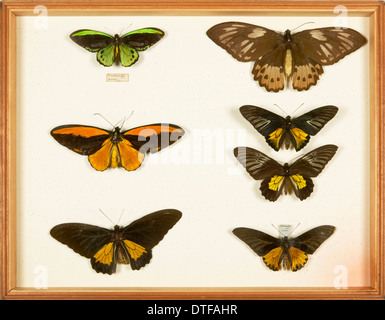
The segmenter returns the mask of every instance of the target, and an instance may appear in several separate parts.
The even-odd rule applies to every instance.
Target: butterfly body
[[[308,260],[308,255],[314,253],[322,243],[334,233],[336,227],[328,225],[324,225],[312,229],[295,238],[290,238],[287,236],[280,238],[276,238],[258,230],[242,227],[233,229],[233,232],[236,236],[247,244],[258,256],[262,257],[263,262],[273,271],[277,271],[282,269],[286,270],[290,270],[294,272],[304,267]]]
[[[250,105],[246,105],[239,108],[243,117],[252,124],[257,131],[265,137],[266,141],[275,151],[279,151],[284,144],[287,150],[291,145],[298,151],[305,147],[309,141],[311,136],[315,135],[336,115],[338,108],[334,106],[325,106],[314,109],[296,118],[288,116],[284,118],[274,113],[262,108]]]
[[[147,215],[137,220],[125,227],[115,226],[113,230],[87,224],[77,223],[67,223],[58,225],[52,228],[50,232],[52,237],[71,248],[77,253],[85,257],[90,259],[92,268],[97,272],[108,274],[116,272],[117,263],[126,264],[130,264],[133,270],[138,270],[150,262],[152,255],[152,248],[159,243],[171,228],[178,222],[182,215],[180,211],[173,209],[165,209]]]
[[[103,171],[109,168],[123,167],[128,171],[136,170],[142,163],[147,152],[154,153],[174,143],[183,136],[184,130],[178,126],[172,124],[158,123],[134,128],[129,130],[123,131],[119,127],[115,127],[113,131],[104,130],[96,127],[80,125],[67,125],[59,126],[51,130],[51,134],[55,140],[72,151],[83,155],[87,155],[91,166],[96,170]]]
[[[78,30],[72,33],[70,37],[73,41],[90,52],[96,52],[97,61],[104,66],[109,67],[115,62],[118,64],[120,63],[125,67],[129,67],[139,60],[139,51],[143,51],[156,43],[164,36],[164,32],[157,28],[144,28],[127,33],[121,37],[117,34],[112,36],[103,32],[93,30],[85,29]]]
[[[224,22],[214,26],[207,31],[208,37],[239,61],[244,62],[254,61],[254,66],[252,72],[255,81],[269,92],[277,92],[284,89],[285,83],[291,80],[293,88],[299,91],[307,90],[316,83],[324,72],[322,66],[334,64],[347,55],[355,51],[367,43],[367,39],[355,30],[330,27],[306,30],[293,34],[287,29],[284,34],[259,26],[241,22]]]
[[[237,159],[246,169],[249,174],[256,180],[262,180],[260,188],[262,195],[268,200],[273,202],[277,200],[283,191],[290,194],[292,190],[300,200],[304,200],[310,196],[314,188],[314,184],[311,178],[317,177],[321,172],[337,151],[337,146],[333,145],[325,145],[314,150],[306,154],[291,164],[286,163],[282,165],[276,161],[259,151],[248,147],[239,147],[234,149],[234,154]]]

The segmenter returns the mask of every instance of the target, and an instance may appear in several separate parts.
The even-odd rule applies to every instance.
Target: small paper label
[[[110,74],[106,74],[106,82],[128,82],[129,80],[129,74],[127,73],[108,73]]]
[[[292,226],[290,225],[279,225],[279,229],[280,233],[284,236],[289,236],[290,232],[291,232]]]

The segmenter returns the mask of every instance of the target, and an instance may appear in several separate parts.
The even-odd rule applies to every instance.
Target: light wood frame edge
[[[16,81],[15,77],[16,55],[16,41],[15,37],[16,17],[20,15],[32,15],[32,10],[38,4],[34,1],[3,1],[1,9],[1,107],[0,111],[1,139],[0,160],[2,164],[0,175],[1,182],[0,241],[0,284],[1,288],[0,297],[7,299],[178,299],[384,299],[385,294],[384,231],[384,176],[385,142],[384,136],[385,110],[385,50],[383,42],[385,35],[385,4],[375,1],[339,2],[327,1],[311,2],[292,2],[208,1],[188,1],[183,3],[174,1],[88,1],[77,2],[48,0],[38,3],[46,6],[55,15],[77,13],[82,9],[91,12],[131,10],[142,11],[161,11],[173,14],[186,12],[200,14],[205,11],[218,12],[265,11],[284,14],[291,11],[304,14],[328,11],[336,5],[345,5],[350,12],[370,17],[371,30],[374,30],[370,52],[371,65],[370,78],[372,83],[370,95],[372,100],[370,113],[371,129],[371,189],[370,206],[371,214],[370,225],[371,243],[370,262],[371,268],[370,287],[341,289],[327,288],[132,288],[128,289],[116,288],[52,288],[39,290],[32,288],[17,288],[16,283],[16,223],[15,219],[16,205],[15,129],[16,123]]]

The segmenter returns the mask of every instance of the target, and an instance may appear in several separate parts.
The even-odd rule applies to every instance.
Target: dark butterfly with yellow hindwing
[[[119,127],[115,127],[113,131],[104,130],[96,127],[80,125],[65,125],[54,128],[51,133],[54,139],[64,146],[77,153],[88,156],[88,160],[93,168],[99,171],[103,171],[109,168],[123,167],[129,171],[137,169],[142,163],[147,152],[155,153],[168,146],[173,144],[184,135],[184,130],[178,126],[171,124],[160,123],[137,127],[121,132]]]
[[[307,145],[310,139],[310,136],[314,136],[323,128],[325,124],[333,118],[339,109],[334,106],[326,106],[315,109],[296,118],[292,118],[288,116],[284,118],[274,113],[259,107],[248,105],[240,107],[240,111],[244,118],[250,122],[258,132],[262,134],[265,138],[267,143],[275,150],[278,151],[284,143],[287,150],[292,144],[297,152]]]
[[[252,73],[256,81],[268,91],[277,92],[285,88],[285,79],[291,79],[293,88],[299,91],[306,90],[317,83],[318,79],[324,72],[322,66],[332,65],[351,53],[355,51],[367,43],[367,39],[357,31],[349,28],[342,28],[330,27],[304,30],[293,34],[287,29],[284,34],[263,27],[241,22],[226,22],[215,25],[207,31],[208,37],[239,61],[244,62],[255,61]]]
[[[249,174],[256,180],[262,180],[260,188],[262,194],[268,201],[276,201],[284,189],[285,193],[289,193],[293,190],[296,196],[301,200],[308,198],[313,191],[314,185],[311,178],[316,177],[320,174],[326,165],[336,153],[338,147],[334,145],[325,145],[310,152],[301,157],[290,165],[286,163],[282,166],[281,164],[259,151],[248,147],[238,147],[234,149],[234,154],[237,159],[246,169]]]
[[[126,264],[130,264],[133,270],[139,270],[151,261],[152,255],[152,248],[158,244],[172,227],[177,223],[182,216],[180,211],[173,209],[165,209],[147,215],[133,222],[125,227],[115,226],[113,230],[107,229],[92,225],[79,223],[66,223],[58,225],[52,228],[50,232],[51,236],[60,242],[66,245],[77,253],[87,258],[91,259],[92,268],[98,273],[111,274],[116,272],[117,263]]]
[[[330,225],[323,225],[310,230],[295,238],[290,238],[287,236],[278,239],[260,231],[249,228],[243,228],[243,227],[234,229],[233,232],[236,236],[247,244],[258,256],[262,257],[263,261],[272,271],[277,271],[282,269],[294,271],[300,270],[305,265],[308,260],[308,255],[314,253],[322,243],[330,237],[335,232],[335,227]]]

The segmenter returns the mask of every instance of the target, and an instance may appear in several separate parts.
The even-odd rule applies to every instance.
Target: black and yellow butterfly
[[[157,42],[164,36],[164,32],[157,28],[143,28],[141,29],[132,31],[127,33],[120,37],[116,34],[112,36],[103,32],[93,30],[83,29],[73,32],[70,36],[71,39],[80,46],[91,52],[97,52],[96,58],[99,63],[107,67],[111,66],[114,62],[118,63],[120,62],[124,67],[128,67],[134,64],[139,59],[139,55],[138,51],[144,51]]]
[[[295,238],[290,238],[286,236],[282,238],[278,239],[260,231],[249,228],[243,228],[243,227],[234,229],[233,232],[236,236],[247,244],[258,256],[262,257],[263,261],[271,270],[276,271],[283,269],[286,270],[296,271],[302,269],[308,260],[308,255],[314,253],[322,243],[330,237],[335,232],[335,227],[330,225],[323,225],[310,230]]]
[[[286,163],[282,166],[281,164],[259,151],[248,147],[238,147],[234,149],[234,154],[237,159],[246,169],[249,174],[256,180],[262,180],[260,188],[262,194],[268,201],[276,201],[284,189],[285,194],[294,190],[295,195],[301,200],[308,198],[313,191],[314,185],[311,178],[316,177],[320,174],[326,165],[336,153],[338,147],[334,145],[325,145],[314,150],[304,155],[290,165]]]
[[[256,81],[268,91],[277,92],[285,88],[285,79],[291,79],[293,88],[299,91],[306,90],[317,83],[318,79],[324,72],[322,66],[332,65],[349,54],[355,51],[367,43],[367,39],[354,29],[330,27],[305,30],[292,35],[289,29],[283,34],[263,27],[241,22],[226,22],[215,25],[207,31],[208,37],[239,61],[244,62],[255,61],[252,73]]]
[[[77,153],[88,156],[88,160],[93,168],[99,171],[103,171],[109,168],[124,167],[127,171],[132,171],[138,168],[142,163],[147,152],[155,153],[166,147],[174,143],[183,136],[184,130],[178,126],[171,124],[159,123],[138,127],[121,132],[119,127],[115,127],[114,131],[110,131],[91,126],[77,125],[65,125],[54,128],[51,133],[54,139],[64,146]]]
[[[133,270],[139,270],[151,261],[152,255],[152,248],[158,244],[172,227],[177,223],[182,216],[180,211],[173,209],[165,209],[147,215],[133,222],[125,227],[115,226],[113,230],[107,229],[92,225],[79,223],[66,223],[58,225],[52,228],[50,232],[51,236],[60,242],[66,245],[77,253],[87,258],[91,259],[92,268],[98,273],[111,274],[116,272],[117,263],[126,264],[130,264]]]
[[[334,106],[326,106],[315,109],[296,118],[292,118],[288,116],[284,118],[274,113],[259,107],[248,105],[240,107],[240,111],[244,118],[250,122],[258,132],[262,134],[265,138],[267,143],[275,150],[278,151],[284,143],[287,150],[292,144],[297,152],[300,150],[310,141],[310,136],[314,136],[323,128],[325,124],[333,118],[339,109]]]

